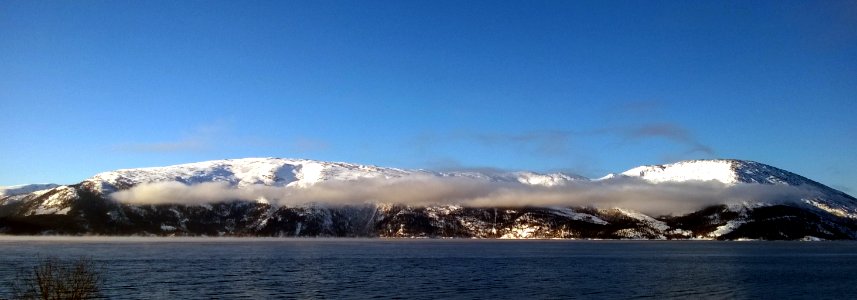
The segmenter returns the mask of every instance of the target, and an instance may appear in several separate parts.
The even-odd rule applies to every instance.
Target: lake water
[[[380,298],[434,299],[445,298],[509,299],[542,298],[787,298],[839,299],[857,298],[857,242],[783,242],[611,241],[399,240],[371,239],[296,239],[56,238],[0,237],[0,298],[9,296],[8,283],[20,268],[35,265],[41,257],[71,258],[89,256],[104,267],[104,295],[112,299],[158,299]]]

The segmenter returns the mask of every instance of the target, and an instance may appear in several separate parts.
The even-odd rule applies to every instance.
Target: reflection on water
[[[165,298],[339,298],[439,298],[454,297],[477,298],[516,298],[527,297],[550,298],[623,298],[646,297],[770,298],[789,297],[855,298],[854,285],[857,281],[857,242],[722,242],[576,241],[420,240],[346,239],[263,239],[79,238],[26,238],[0,237],[0,280],[8,282],[21,267],[34,265],[40,257],[55,256],[62,258],[89,256],[104,265],[106,274],[105,295],[112,299]],[[0,284],[0,297],[8,296],[8,286]]]

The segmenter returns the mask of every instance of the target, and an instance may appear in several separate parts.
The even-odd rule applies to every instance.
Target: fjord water
[[[51,256],[62,258],[90,257],[102,266],[105,277],[104,296],[111,299],[164,299],[367,298],[406,298],[410,299],[463,298],[672,298],[857,298],[857,242],[841,242],[562,241],[442,240],[334,239],[98,238],[32,238],[0,237],[0,280],[9,283],[19,269],[36,264],[40,258]],[[9,297],[9,287],[4,283],[0,288],[0,298]]]

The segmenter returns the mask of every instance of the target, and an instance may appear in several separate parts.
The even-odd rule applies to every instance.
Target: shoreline
[[[857,242],[852,240],[834,240],[812,239],[782,240],[744,239],[730,240],[702,239],[577,239],[549,238],[510,239],[496,238],[469,238],[447,237],[282,237],[246,236],[242,237],[230,236],[121,236],[99,235],[6,235],[0,234],[0,242],[32,241],[37,242],[41,241],[48,242],[244,242],[248,241],[259,242],[302,241],[325,241],[336,242],[359,241],[463,241],[493,242],[514,241],[569,242],[817,242],[846,241]]]

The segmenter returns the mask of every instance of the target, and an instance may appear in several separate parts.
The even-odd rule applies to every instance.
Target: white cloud
[[[634,179],[586,182],[573,182],[565,186],[555,187],[531,186],[518,183],[502,183],[466,178],[418,176],[390,179],[365,179],[350,181],[327,181],[305,188],[256,185],[238,188],[220,182],[191,185],[175,182],[163,182],[138,185],[128,190],[113,193],[111,197],[120,202],[131,204],[199,204],[242,200],[251,201],[263,198],[275,205],[292,206],[310,203],[323,203],[331,205],[352,205],[370,203],[392,203],[423,206],[453,204],[475,207],[566,206],[588,206],[600,208],[622,207],[653,215],[680,214],[691,212],[711,205],[749,202],[779,202],[798,201],[807,192],[792,186],[748,184],[728,186],[718,182],[694,182],[653,184]]]

